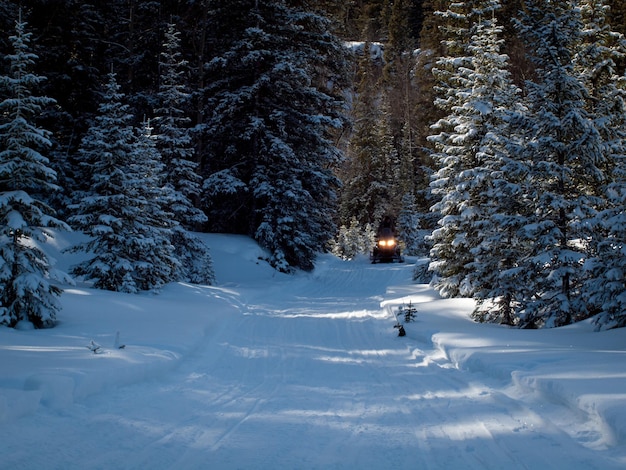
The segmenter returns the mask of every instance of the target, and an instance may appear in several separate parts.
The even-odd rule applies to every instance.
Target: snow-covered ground
[[[170,284],[159,294],[130,295],[93,290],[84,284],[65,287],[58,327],[44,331],[0,329],[0,469],[447,469],[626,469],[626,329],[596,333],[589,323],[554,330],[524,331],[470,322],[471,300],[442,300],[428,286],[411,283],[413,258],[404,264],[371,265],[365,258],[346,263],[324,254],[314,272],[287,276],[274,271],[258,258],[264,253],[247,237],[207,234],[218,281],[216,287]],[[418,308],[417,320],[405,325],[407,336],[398,338],[393,311],[410,301]],[[63,270],[74,260],[57,252],[70,243],[62,234],[49,246]],[[89,348],[92,341],[102,346],[95,353]]]

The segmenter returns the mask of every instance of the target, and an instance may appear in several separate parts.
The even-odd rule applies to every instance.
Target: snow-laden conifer
[[[316,253],[323,249],[335,232],[332,216],[336,205],[338,181],[333,171],[342,156],[332,140],[332,132],[343,124],[341,94],[346,50],[332,33],[330,23],[317,13],[273,0],[214,1],[210,19],[216,46],[214,58],[206,65],[207,74],[205,121],[201,129],[204,137],[204,196],[212,229],[248,233],[271,252],[270,262],[278,269],[288,271],[293,267],[312,269]]]
[[[411,193],[406,193],[402,199],[402,205],[398,215],[397,224],[399,238],[404,242],[404,254],[412,256],[426,256],[430,248],[425,239],[425,232],[421,227],[420,216],[416,207],[415,196]]]
[[[155,111],[156,118],[153,123],[155,127],[156,144],[165,166],[165,183],[170,185],[174,190],[175,199],[172,203],[170,209],[176,220],[187,229],[194,229],[206,222],[207,218],[203,212],[194,206],[193,201],[199,199],[201,191],[201,178],[198,173],[198,163],[194,161],[194,151],[191,138],[190,119],[185,113],[190,96],[185,90],[187,63],[181,56],[179,33],[173,24],[168,24],[160,60],[160,79],[158,97],[159,104]]]
[[[344,169],[341,199],[341,218],[347,222],[354,216],[361,225],[378,224],[384,215],[393,211],[391,207],[395,173],[392,162],[397,154],[393,146],[392,137],[389,122],[388,104],[385,100],[383,91],[377,73],[377,66],[373,61],[369,42],[366,42],[359,62],[358,83],[352,106],[353,129],[347,152],[347,161]]]
[[[364,226],[360,224],[356,217],[351,217],[349,225],[342,225],[335,239],[330,242],[331,252],[345,260],[349,260],[353,259],[360,254],[367,254],[373,246],[375,234],[369,223]]]
[[[479,2],[479,5],[451,2],[448,9],[437,13],[448,20],[448,38],[444,43],[450,55],[441,58],[433,72],[440,82],[436,104],[449,114],[432,126],[434,133],[427,139],[435,145],[433,156],[438,164],[438,169],[433,176],[431,185],[432,193],[441,199],[431,209],[440,215],[438,226],[432,233],[431,268],[436,275],[435,286],[443,296],[472,296],[474,289],[469,278],[470,264],[473,260],[472,249],[476,244],[471,226],[472,222],[481,218],[479,201],[471,201],[474,185],[482,180],[476,174],[483,163],[479,158],[479,148],[488,130],[485,121],[490,115],[492,104],[477,95],[474,89],[476,78],[472,54],[468,47],[473,31],[480,22],[483,14],[491,12],[498,7],[497,2]]]
[[[168,196],[164,201],[165,206],[170,213],[173,220],[171,238],[180,267],[180,279],[195,283],[210,284],[215,281],[209,249],[201,240],[190,231],[198,228],[207,221],[206,215],[194,205],[194,201],[198,201],[201,193],[201,178],[197,171],[199,166],[195,159],[189,125],[190,119],[184,114],[190,96],[185,90],[185,83],[187,62],[181,57],[179,33],[173,24],[168,24],[160,62],[160,83],[158,95],[159,105],[156,110],[155,128],[156,146],[160,152],[164,167],[164,185],[163,190],[168,192]]]
[[[606,0],[580,0],[580,6],[583,24],[582,43],[576,58],[576,65],[589,91],[587,105],[602,139],[602,151],[605,158],[602,198],[595,214],[584,222],[582,229],[587,232],[588,248],[588,258],[585,264],[587,275],[582,289],[584,302],[590,306],[590,312],[599,314],[595,320],[599,328],[626,326],[626,217],[625,213],[626,199],[626,77],[619,73],[617,64],[626,59],[626,41],[623,35],[613,31],[607,20],[608,7]]]
[[[458,179],[466,190],[467,198],[463,203],[460,218],[460,226],[465,236],[473,260],[468,264],[467,284],[471,290],[471,295],[479,302],[473,317],[481,321],[491,321],[513,325],[516,321],[513,306],[522,296],[519,278],[520,272],[516,270],[517,258],[522,255],[521,248],[516,232],[523,219],[524,210],[523,195],[523,173],[525,168],[516,141],[512,123],[520,90],[512,84],[508,67],[508,56],[501,52],[503,41],[500,37],[503,29],[492,15],[480,18],[468,47],[471,58],[472,72],[468,75],[471,85],[471,95],[467,97],[464,107],[468,121],[464,128],[471,132],[473,128],[479,138],[475,150],[475,162],[473,168],[466,170]]]
[[[172,231],[180,225],[169,210],[172,201],[176,196],[175,192],[164,184],[165,177],[163,164],[149,122],[144,122],[139,131],[129,163],[128,172],[130,176],[128,192],[130,207],[125,210],[129,231],[126,243],[129,248],[129,255],[133,257],[134,268],[131,273],[138,290],[148,290],[157,288],[169,282],[180,279],[181,266],[172,243]]]
[[[581,287],[586,275],[583,266],[587,249],[583,222],[593,215],[599,202],[599,192],[605,178],[603,169],[606,165],[602,139],[587,106],[589,93],[585,83],[575,68],[575,55],[581,43],[582,24],[579,10],[571,2],[527,1],[527,9],[517,27],[533,51],[533,59],[537,67],[537,81],[527,83],[528,112],[524,126],[526,158],[529,164],[527,200],[531,214],[522,230],[523,243],[530,249],[524,258],[519,260],[519,268],[532,273],[534,296],[526,299],[521,318],[522,324],[532,326],[556,326],[568,324],[588,314],[586,306],[581,297]]]
[[[128,112],[114,74],[110,72],[99,114],[82,141],[80,152],[83,166],[87,166],[90,172],[91,192],[83,196],[72,208],[75,212],[69,221],[77,228],[90,236],[91,240],[73,249],[86,251],[91,257],[73,268],[73,273],[94,281],[94,287],[113,291],[134,292],[156,288],[175,279],[178,273],[178,264],[170,241],[172,223],[171,214],[164,210],[169,192],[163,192],[163,166],[153,139],[146,130],[136,137],[131,121],[132,117]]]
[[[31,72],[37,56],[31,52],[30,43],[31,33],[26,32],[26,23],[20,19],[16,22],[15,33],[9,38],[15,52],[4,57],[10,62],[9,74],[0,77],[0,323],[12,327],[23,321],[29,321],[37,327],[50,327],[54,325],[57,313],[61,308],[58,298],[63,291],[51,282],[52,277],[67,279],[65,275],[52,269],[52,263],[39,245],[53,236],[46,228],[70,229],[67,225],[56,218],[53,210],[42,200],[43,196],[58,190],[55,172],[50,168],[49,161],[41,152],[50,147],[49,132],[37,126],[36,120],[44,108],[54,103],[53,99],[35,94],[37,87],[45,78]]]

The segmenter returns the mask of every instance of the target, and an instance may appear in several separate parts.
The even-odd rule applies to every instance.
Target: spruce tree
[[[526,212],[524,197],[525,192],[524,177],[528,169],[520,151],[519,139],[516,135],[514,123],[516,114],[525,111],[522,106],[516,104],[521,91],[512,84],[508,56],[501,53],[503,42],[501,38],[502,28],[498,25],[496,16],[481,18],[468,49],[472,57],[472,95],[466,106],[479,115],[483,134],[477,149],[476,157],[477,165],[468,172],[464,183],[468,189],[468,197],[464,207],[467,236],[473,260],[469,265],[468,282],[472,290],[472,295],[477,301],[477,307],[473,314],[474,319],[513,325],[517,323],[516,308],[524,297],[523,288],[528,283],[521,278],[529,273],[517,270],[517,261],[524,253],[517,232],[523,223]]]
[[[607,0],[581,0],[580,5],[584,26],[581,46],[576,58],[576,65],[582,76],[589,92],[587,106],[602,139],[602,152],[605,157],[604,174],[605,178],[602,187],[602,198],[597,206],[597,212],[584,221],[583,229],[587,231],[588,249],[588,258],[585,264],[587,275],[581,291],[585,304],[590,306],[590,313],[597,313],[596,323],[599,328],[626,327],[626,221],[624,211],[626,201],[626,77],[618,72],[620,63],[626,58],[626,42],[623,35],[612,30],[607,18]]]
[[[207,221],[206,215],[193,205],[193,201],[199,199],[201,191],[201,179],[198,173],[198,163],[194,161],[194,151],[191,138],[190,119],[185,113],[190,97],[185,85],[187,62],[181,57],[179,33],[173,24],[168,24],[160,62],[160,84],[157,96],[159,104],[155,111],[156,118],[154,122],[157,148],[160,152],[165,168],[165,181],[176,193],[178,197],[170,209],[176,219],[187,229],[197,228]]]
[[[429,250],[426,244],[422,228],[420,222],[420,218],[415,201],[415,197],[410,193],[406,193],[402,199],[402,205],[398,217],[397,224],[399,237],[404,243],[404,253],[412,256],[427,255]]]
[[[389,147],[389,131],[384,138],[384,127],[388,116],[383,115],[382,103],[383,97],[379,83],[378,65],[372,60],[370,42],[365,42],[359,62],[358,85],[354,96],[352,113],[353,127],[347,152],[347,160],[343,177],[343,185],[341,197],[341,220],[348,224],[351,218],[355,216],[360,225],[375,224],[390,209],[391,195],[391,174],[389,173],[388,154],[393,149]],[[383,149],[385,142],[387,148]]]
[[[449,37],[444,42],[449,55],[441,58],[433,72],[440,82],[437,88],[438,94],[435,103],[448,114],[431,127],[435,133],[427,138],[436,146],[433,155],[438,164],[438,169],[433,176],[431,186],[433,194],[441,199],[431,209],[440,215],[438,226],[432,233],[431,268],[436,275],[435,286],[443,296],[473,295],[468,276],[473,257],[471,250],[473,246],[468,227],[469,219],[476,216],[471,210],[466,210],[470,196],[469,192],[474,170],[481,163],[478,159],[478,148],[486,133],[482,111],[473,100],[474,73],[471,53],[467,47],[472,36],[472,23],[477,12],[472,8],[474,2],[466,3],[450,2],[449,9],[436,13],[447,19],[446,31]]]
[[[388,26],[388,39],[385,43],[384,52],[385,63],[383,77],[387,101],[391,104],[390,109],[390,118],[391,131],[394,137],[394,142],[401,142],[404,131],[408,130],[412,132],[411,126],[414,109],[413,103],[415,99],[412,81],[412,74],[414,67],[414,42],[411,34],[409,13],[411,8],[411,2],[407,0],[394,1],[390,9],[390,16]]]
[[[575,68],[574,59],[581,42],[582,23],[579,9],[569,2],[527,1],[527,11],[522,15],[518,28],[528,44],[534,47],[533,59],[537,67],[538,80],[527,84],[528,115],[524,126],[526,159],[530,165],[528,203],[533,215],[523,228],[523,241],[530,251],[519,261],[522,268],[534,273],[533,282],[534,297],[525,299],[521,315],[521,325],[536,326],[563,326],[588,315],[587,308],[581,297],[581,287],[586,275],[582,267],[586,257],[584,221],[593,215],[600,198],[599,190],[605,177],[602,169],[606,164],[606,157],[602,151],[602,139],[587,107],[588,88]]]
[[[175,247],[172,242],[173,231],[180,226],[169,209],[177,195],[170,187],[164,184],[165,175],[160,153],[156,147],[156,139],[152,134],[152,129],[149,121],[143,123],[136,138],[127,171],[129,185],[126,190],[129,206],[124,211],[129,232],[125,240],[125,251],[135,266],[131,274],[135,286],[140,290],[149,290],[156,289],[169,282],[180,280],[182,267],[176,255]]]
[[[171,241],[175,248],[176,256],[180,263],[181,280],[195,283],[210,284],[214,282],[212,263],[208,247],[189,230],[199,229],[207,220],[206,215],[194,205],[194,201],[198,201],[201,194],[201,183],[191,137],[190,119],[185,113],[190,97],[185,88],[187,62],[181,57],[179,33],[173,24],[169,24],[165,36],[164,49],[161,54],[160,67],[159,105],[156,111],[156,146],[163,160],[165,177],[163,189],[168,191],[169,196],[165,202],[173,220]]]
[[[416,3],[409,0],[395,1],[390,7],[388,30],[388,38],[384,46],[385,65],[383,72],[383,86],[389,131],[391,135],[394,155],[398,160],[392,191],[393,212],[397,214],[401,207],[403,197],[407,194],[414,195],[419,191],[423,191],[428,182],[423,168],[426,161],[420,153],[417,143],[419,139],[420,115],[424,110],[417,108],[418,96],[418,82],[416,78],[417,59],[422,54],[416,54],[416,42],[413,28],[421,27],[415,21]],[[422,205],[422,214],[427,209]]]
[[[58,298],[62,292],[61,288],[51,282],[51,278],[68,279],[62,274],[52,269],[52,263],[39,245],[53,236],[47,228],[70,229],[67,225],[56,218],[53,210],[42,199],[60,189],[56,184],[56,174],[50,167],[50,161],[40,152],[50,148],[50,132],[37,126],[36,120],[45,108],[54,103],[54,99],[37,95],[37,87],[46,78],[32,73],[33,66],[37,56],[31,52],[30,40],[31,33],[26,32],[26,22],[22,21],[21,15],[15,26],[15,34],[9,38],[15,52],[4,57],[10,62],[9,74],[0,76],[0,297],[0,323],[14,328],[20,321],[28,321],[38,328],[54,326],[57,313],[61,308]]]
[[[73,273],[94,281],[94,287],[114,291],[132,292],[154,289],[177,278],[179,267],[170,241],[172,222],[171,214],[165,210],[169,193],[163,191],[163,166],[153,140],[146,132],[137,137],[131,123],[132,115],[128,113],[128,106],[122,102],[124,95],[120,93],[114,73],[110,73],[99,115],[82,141],[80,152],[82,163],[90,172],[90,192],[83,195],[72,208],[74,212],[70,220],[74,227],[90,236],[90,240],[72,249],[87,252],[94,255],[73,268]]]
[[[339,230],[337,237],[331,241],[331,252],[337,256],[345,260],[351,260],[360,254],[367,254],[373,246],[374,240],[374,234],[370,224],[362,226],[355,217],[351,217],[349,225],[342,225]]]
[[[240,0],[236,2],[219,0],[213,3],[211,22],[216,54],[207,65],[205,121],[202,130],[205,146],[203,152],[204,193],[211,229],[249,234],[271,253],[269,262],[279,270],[289,271],[293,268],[312,269],[316,253],[322,250],[335,231],[332,216],[336,206],[338,181],[333,171],[343,157],[332,141],[334,131],[344,125],[343,98],[346,50],[332,33],[330,23],[317,13],[277,0]]]
[[[412,113],[413,118],[410,129],[412,129],[414,150],[411,154],[413,158],[414,176],[414,192],[421,220],[421,224],[424,228],[433,229],[438,219],[436,213],[429,211],[438,199],[433,195],[430,186],[432,176],[437,167],[436,161],[431,157],[433,149],[427,138],[432,134],[431,125],[437,122],[446,115],[446,110],[435,104],[436,94],[436,84],[440,83],[432,72],[439,58],[445,55],[442,40],[442,32],[439,27],[440,17],[433,12],[440,10],[435,4],[442,3],[446,0],[426,0],[421,4],[424,11],[424,19],[420,33],[419,48],[416,53],[414,74],[412,78],[412,84],[416,91]]]
[[[344,179],[341,210],[342,219],[347,220],[354,216],[363,227],[367,224],[377,225],[385,214],[394,213],[394,184],[397,179],[399,167],[398,154],[393,144],[393,136],[391,131],[389,107],[375,77],[374,68],[369,58],[368,51],[361,65],[363,69],[360,83],[356,93],[353,115],[354,127],[347,152],[348,158],[348,171]]]
[[[595,321],[598,329],[608,329],[618,327],[626,327],[626,214],[624,210],[626,206],[626,154],[621,156],[613,155],[616,160],[610,175],[610,183],[606,185],[606,193],[607,205],[603,210],[599,211],[594,221],[594,228],[599,239],[593,241],[593,250],[585,265],[589,275],[582,288],[583,298],[592,308],[591,313],[597,314]]]

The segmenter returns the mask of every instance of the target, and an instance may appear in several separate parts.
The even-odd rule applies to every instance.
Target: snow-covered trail
[[[13,431],[37,445],[38,452],[29,454],[28,447],[12,447],[2,458],[1,468],[92,469],[387,469],[500,469],[505,468],[578,469],[609,468],[606,461],[596,461],[596,453],[572,439],[566,432],[522,402],[505,394],[506,383],[458,369],[430,342],[431,334],[420,329],[420,321],[407,325],[408,336],[397,337],[388,305],[401,303],[403,295],[411,294],[424,313],[452,307],[425,288],[410,289],[411,265],[371,265],[364,263],[322,264],[313,274],[284,278],[270,284],[230,285],[235,313],[226,315],[177,369],[161,377],[93,395],[66,409],[44,411],[12,423]]]

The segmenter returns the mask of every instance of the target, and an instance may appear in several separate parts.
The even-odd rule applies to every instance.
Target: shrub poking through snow
[[[412,305],[410,300],[408,306],[402,305],[398,308],[398,315],[404,317],[404,322],[407,323],[414,321],[417,313],[416,307]]]

